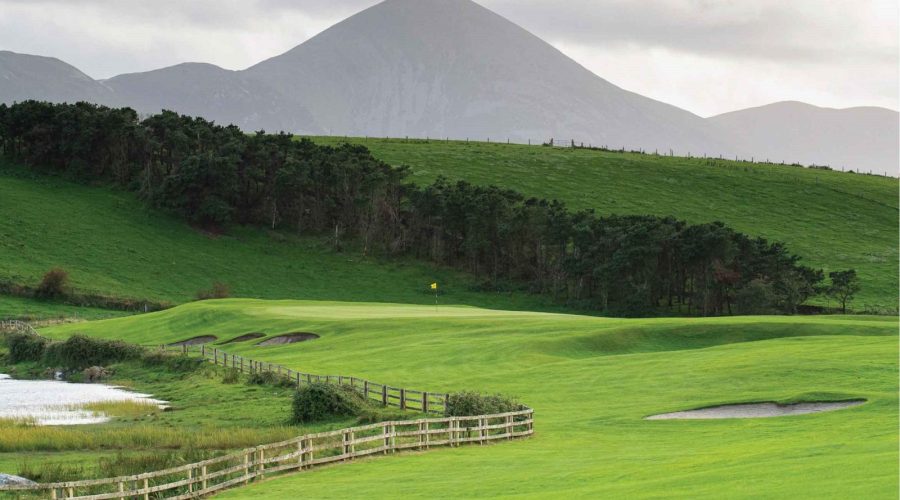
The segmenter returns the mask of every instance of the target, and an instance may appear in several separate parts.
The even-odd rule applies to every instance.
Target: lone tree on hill
[[[860,290],[861,286],[858,279],[856,271],[852,269],[845,271],[839,271],[828,273],[832,283],[828,290],[828,294],[841,302],[842,313],[846,313],[846,306]]]

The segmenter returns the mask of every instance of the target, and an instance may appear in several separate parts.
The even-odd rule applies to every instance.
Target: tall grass
[[[121,417],[129,417],[134,418],[154,415],[162,411],[157,403],[147,400],[124,400],[122,401],[105,401],[95,402],[76,406],[72,409],[92,411],[98,416]]]
[[[193,430],[147,425],[138,425],[127,428],[82,428],[24,425],[16,421],[2,420],[0,424],[0,452],[98,450],[102,449],[119,450],[147,450],[151,449],[190,450],[216,450],[240,448],[289,439],[298,435],[298,429],[289,427],[277,427],[261,429],[209,427]]]

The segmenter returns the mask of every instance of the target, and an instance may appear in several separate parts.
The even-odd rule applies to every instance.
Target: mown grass
[[[671,215],[696,223],[719,220],[743,232],[784,242],[808,264],[830,271],[856,268],[864,286],[853,306],[857,310],[885,308],[896,311],[898,296],[898,179],[748,162],[698,159],[478,142],[415,141],[353,138],[316,137],[315,142],[333,144],[349,141],[364,144],[375,156],[393,165],[410,165],[414,182],[429,183],[439,175],[480,184],[492,184],[515,189],[527,195],[562,200],[575,209],[594,209],[599,213]]]
[[[898,318],[861,316],[684,318],[630,320],[454,307],[287,301],[226,300],[187,305],[162,313],[41,329],[48,336],[63,337],[77,330],[94,336],[140,341],[173,341],[215,331],[224,338],[252,331],[268,332],[311,331],[322,336],[314,341],[262,349],[246,342],[229,345],[229,351],[315,373],[349,374],[395,385],[439,391],[471,390],[512,395],[536,409],[536,435],[531,439],[485,447],[466,447],[362,461],[268,481],[225,493],[222,498],[294,498],[298,491],[312,498],[399,497],[423,498],[519,496],[541,498],[577,497],[806,498],[895,498],[898,480],[898,360]],[[706,421],[646,421],[643,416],[727,403],[770,401],[836,400],[866,398],[863,406],[834,412],[770,419]]]

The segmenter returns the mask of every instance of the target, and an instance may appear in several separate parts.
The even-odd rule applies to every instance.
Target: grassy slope
[[[786,242],[806,263],[829,270],[857,268],[864,286],[855,305],[881,305],[895,309],[898,298],[898,179],[770,165],[719,161],[713,166],[706,160],[515,145],[459,142],[349,139],[365,144],[375,156],[391,164],[411,166],[416,182],[427,183],[439,175],[481,184],[493,184],[516,189],[527,195],[559,199],[576,209],[592,208],[601,213],[674,215],[694,223],[720,220],[744,232]],[[333,143],[345,141],[337,138],[316,138],[316,142]]]
[[[514,394],[537,409],[536,437],[486,448],[469,447],[369,460],[281,478],[224,494],[225,498],[294,498],[298,492],[313,498],[526,496],[531,497],[798,497],[889,498],[897,495],[897,317],[755,317],[629,320],[446,307],[436,313],[432,307],[285,301],[279,302],[233,300],[192,304],[161,313],[43,329],[42,333],[61,338],[75,331],[139,342],[172,341],[212,332],[224,339],[257,329],[271,334],[298,330],[319,332],[321,340],[267,349],[234,343],[229,349],[306,371],[351,374],[390,383],[434,390],[476,389]],[[728,402],[839,398],[868,398],[862,407],[828,413],[771,419],[708,421],[644,421],[646,415]]]
[[[216,279],[230,285],[235,296],[267,298],[296,298],[355,301],[372,300],[427,304],[435,299],[425,289],[434,279],[443,283],[444,303],[469,303],[489,307],[545,309],[539,296],[470,293],[471,278],[459,273],[406,261],[381,262],[361,256],[358,252],[336,253],[317,239],[293,237],[237,227],[226,236],[215,238],[202,234],[180,222],[145,207],[131,194],[103,187],[82,186],[51,177],[31,176],[0,162],[0,279],[11,278],[35,284],[50,267],[60,266],[68,270],[75,286],[119,295],[181,302],[192,300],[198,290],[209,288]],[[72,311],[55,305],[0,296],[0,317],[24,315],[51,316]]]

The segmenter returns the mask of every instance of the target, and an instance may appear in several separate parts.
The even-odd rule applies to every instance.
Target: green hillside
[[[208,333],[227,339],[253,330],[271,334],[306,330],[322,335],[319,340],[267,349],[238,343],[228,349],[309,372],[349,374],[400,386],[411,385],[437,391],[470,389],[514,395],[536,409],[535,437],[486,447],[463,447],[365,460],[270,480],[226,493],[222,498],[296,498],[299,492],[311,498],[413,497],[417,498],[528,497],[646,497],[737,498],[745,497],[888,498],[897,494],[897,318],[852,316],[802,317],[750,317],[625,320],[542,313],[497,311],[468,307],[431,307],[403,305],[281,301],[226,300],[190,304],[159,313],[42,329],[43,334],[61,338],[78,331],[97,336],[146,343],[170,342]],[[643,416],[731,402],[819,400],[865,398],[863,406],[833,412],[779,418],[740,420],[646,421]]]
[[[492,184],[515,189],[527,195],[562,200],[575,209],[592,208],[601,213],[671,215],[696,223],[718,220],[748,234],[783,241],[808,264],[828,270],[857,269],[864,288],[853,306],[857,309],[880,306],[895,310],[898,298],[898,179],[746,162],[698,159],[492,143],[329,138],[317,137],[315,142],[333,144],[348,140],[366,145],[376,157],[394,165],[409,165],[413,171],[412,180],[425,184],[440,175],[479,184]]]
[[[133,194],[113,189],[72,183],[53,177],[32,175],[11,166],[0,164],[0,279],[35,284],[47,270],[58,265],[69,272],[74,287],[127,297],[148,298],[178,303],[193,300],[198,290],[210,288],[215,280],[228,284],[234,296],[266,298],[295,298],[355,301],[386,301],[425,304],[435,303],[427,285],[436,280],[442,284],[441,302],[518,309],[553,309],[539,297],[522,294],[489,294],[470,291],[476,283],[464,274],[403,260],[382,261],[364,258],[358,251],[335,252],[325,241],[236,227],[223,236],[205,234],[176,219],[146,208]],[[80,311],[80,316],[90,318],[113,313],[69,307],[0,295],[0,317],[71,315]]]

